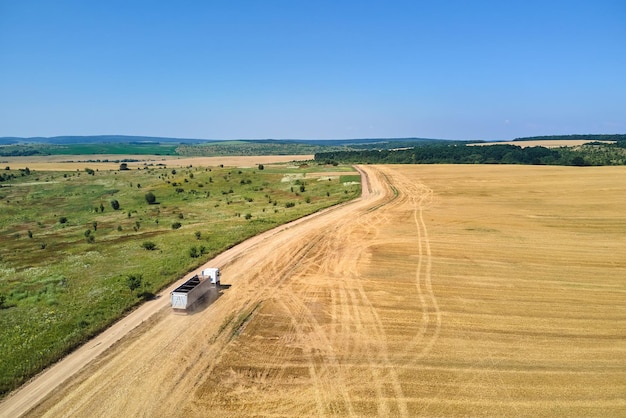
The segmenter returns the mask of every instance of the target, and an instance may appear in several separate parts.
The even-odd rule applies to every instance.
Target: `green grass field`
[[[252,236],[276,226],[360,195],[360,184],[353,183],[359,176],[351,175],[349,167],[267,165],[263,170],[215,167],[191,167],[175,170],[164,167],[147,167],[141,170],[113,171],[37,172],[4,171],[5,178],[16,176],[0,183],[0,395],[5,394],[103,329],[143,300],[224,250]],[[345,172],[341,177],[317,178],[306,174],[320,171]],[[128,285],[128,276],[142,276],[142,286],[132,292]],[[156,204],[148,204],[146,196],[150,191],[156,198]],[[117,201],[119,208],[115,211],[113,201]]]

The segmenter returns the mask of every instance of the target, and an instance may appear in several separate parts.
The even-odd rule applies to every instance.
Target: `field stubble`
[[[626,174],[623,168],[587,168],[508,166],[366,166],[372,185],[369,197],[284,231],[224,266],[224,276],[233,286],[212,305],[188,317],[164,313],[110,351],[36,409],[31,415],[116,416],[204,416],[209,410],[212,416],[252,415],[257,416],[479,416],[617,416],[626,414],[626,263],[621,255],[626,247]]]

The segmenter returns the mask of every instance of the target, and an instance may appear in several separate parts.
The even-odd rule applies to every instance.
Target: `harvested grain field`
[[[507,141],[489,142],[470,144],[476,146],[503,145],[514,145],[522,148],[539,146],[548,148],[571,147],[576,147],[593,142],[603,143],[606,144],[615,143],[615,141],[603,141],[581,140],[530,140],[526,141]]]
[[[279,155],[257,156],[185,157],[154,155],[132,155],[101,154],[97,155],[60,155],[17,157],[2,157],[0,164],[16,169],[23,169],[27,167],[32,170],[45,171],[83,171],[86,167],[95,170],[114,170],[120,167],[120,161],[128,160],[127,165],[130,170],[152,165],[160,165],[174,168],[194,166],[217,166],[221,164],[225,166],[252,167],[257,165],[284,162],[313,160],[313,155]]]
[[[361,199],[259,238],[221,262],[223,283],[231,284],[216,301],[187,316],[171,314],[164,299],[151,302],[156,313],[31,410],[29,416],[620,416],[626,415],[626,258],[626,167],[466,166],[364,166],[372,190]],[[0,406],[0,416],[20,392]]]

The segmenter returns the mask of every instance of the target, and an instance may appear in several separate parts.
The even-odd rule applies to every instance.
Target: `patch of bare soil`
[[[369,182],[361,199],[265,234],[224,253],[211,263],[223,268],[222,282],[232,285],[216,299],[188,315],[173,314],[168,306],[167,293],[128,316],[133,320],[110,347],[94,358],[94,353],[80,353],[83,363],[62,366],[58,375],[43,383],[52,394],[26,399],[37,388],[27,386],[0,405],[0,416],[16,416],[33,406],[27,416],[405,416],[624,416],[626,412],[626,262],[619,256],[626,247],[626,171],[623,167],[597,168],[503,166],[369,166],[360,168]],[[86,350],[95,350],[99,343],[96,339]],[[23,409],[6,408],[18,401]]]

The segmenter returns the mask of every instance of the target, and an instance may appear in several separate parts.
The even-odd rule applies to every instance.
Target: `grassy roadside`
[[[4,170],[0,190],[0,395],[5,394],[109,325],[142,300],[231,246],[268,229],[358,196],[361,189],[350,167],[275,164],[261,168],[205,167],[169,168],[162,166],[145,167],[140,170],[96,171],[89,169],[71,172],[51,172]],[[131,291],[129,276],[141,277],[141,286]],[[155,196],[155,204],[149,204],[146,197],[149,192]]]

